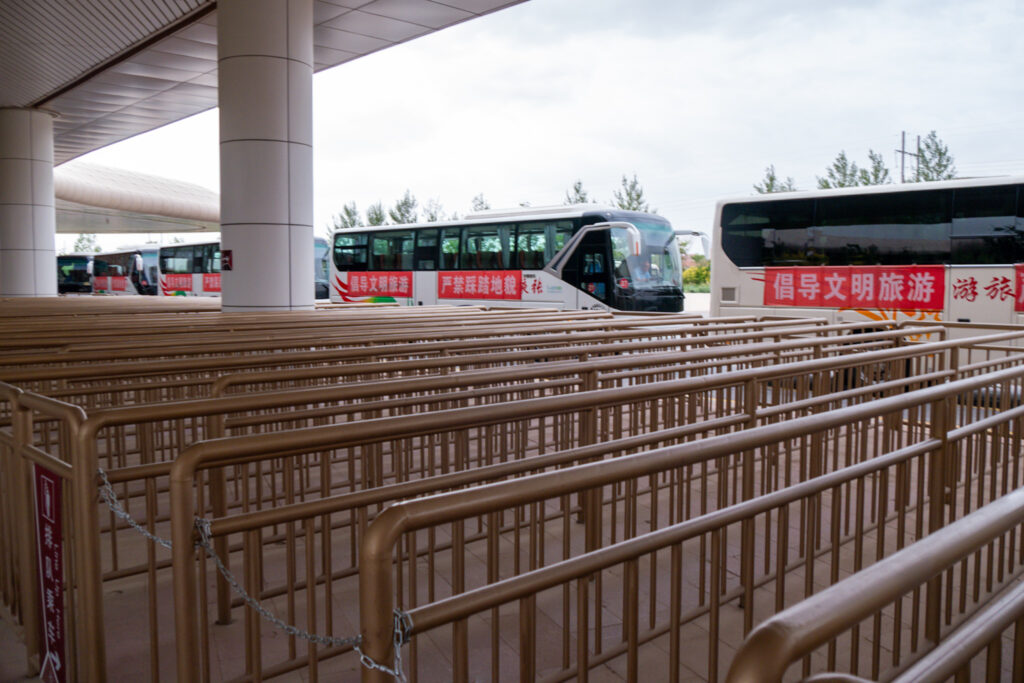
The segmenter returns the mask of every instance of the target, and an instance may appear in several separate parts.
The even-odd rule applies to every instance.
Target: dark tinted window
[[[726,253],[737,266],[866,265],[927,264],[948,262],[950,255],[951,191],[917,191],[913,192],[863,195],[725,205],[722,211],[722,243]]]
[[[463,239],[461,269],[480,269],[499,270],[509,267],[509,239],[511,231],[511,226],[471,226],[463,228]]]
[[[804,245],[808,238],[807,231],[813,222],[814,199],[732,204],[724,206],[722,212],[722,242],[726,253],[736,265],[742,267],[796,265],[805,265]]]
[[[809,252],[814,260],[823,265],[882,265],[947,263],[949,258],[950,210],[951,193],[947,191],[917,191],[898,193],[824,198],[816,201],[816,224],[812,229]]]
[[[1018,216],[1018,186],[998,186],[985,188],[970,188],[955,190],[952,229],[952,262],[956,264],[982,264],[1024,262],[1024,220]]]
[[[437,267],[438,243],[438,235],[439,231],[435,229],[421,230],[417,232],[414,260],[414,266],[415,270],[435,270]]]
[[[371,253],[371,270],[412,270],[414,246],[414,231],[390,231],[377,233],[372,236]]]
[[[193,246],[170,247],[163,247],[160,251],[160,268],[163,273],[168,274],[184,274],[193,272]]]
[[[335,235],[334,246],[334,260],[336,268],[341,271],[358,270],[366,270],[368,260],[367,245],[369,236],[365,233],[340,233]]]
[[[461,237],[461,229],[457,228],[446,228],[442,230],[441,243],[441,269],[448,270],[459,269],[459,261]]]

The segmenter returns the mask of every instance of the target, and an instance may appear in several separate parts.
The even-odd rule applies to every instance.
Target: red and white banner
[[[1015,264],[1015,281],[1016,285],[1014,311],[1017,312],[1024,312],[1024,264]]]
[[[127,291],[127,284],[128,280],[127,276],[97,276],[95,279],[95,286],[98,291]]]
[[[221,292],[221,273],[208,273],[202,275],[203,289],[204,292]]]
[[[193,279],[192,274],[167,274],[163,276],[163,289],[168,292],[183,291],[192,291]]]
[[[36,463],[34,468],[36,508],[37,554],[39,564],[42,629],[45,656],[42,663],[40,677],[45,683],[62,683],[66,681],[65,636],[66,627],[64,601],[63,552],[61,506],[61,478]]]
[[[348,278],[348,296],[375,296],[408,297],[412,296],[412,273],[407,271],[391,272],[374,271],[370,272],[350,272]]]
[[[487,270],[485,271],[442,271],[438,273],[438,298],[520,300],[522,297],[522,271],[514,270]]]
[[[776,306],[824,307],[829,308],[870,308],[927,311],[943,310],[945,303],[945,266],[891,266],[785,267],[765,269],[764,305]]]

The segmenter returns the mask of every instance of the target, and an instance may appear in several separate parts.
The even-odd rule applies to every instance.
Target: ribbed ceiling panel
[[[205,110],[217,105],[216,52],[216,14],[213,0],[1,0],[0,5],[0,106],[43,106],[61,114],[54,123],[56,163],[60,163],[90,151]],[[316,0],[314,4],[314,60],[318,71],[526,0]]]

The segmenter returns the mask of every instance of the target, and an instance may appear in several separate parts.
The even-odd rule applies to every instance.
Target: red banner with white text
[[[34,470],[36,505],[37,550],[40,578],[41,613],[44,656],[41,667],[40,679],[47,683],[62,683],[66,680],[65,639],[66,627],[64,597],[62,517],[61,512],[61,497],[62,481],[59,477],[36,463]]]
[[[438,273],[438,298],[518,300],[522,299],[522,271],[496,270],[482,270],[480,271],[442,271]]]
[[[1016,286],[1014,310],[1016,312],[1024,312],[1024,264],[1015,264],[1015,278]]]
[[[193,285],[193,278],[192,274],[182,274],[167,274],[163,276],[163,288],[167,291],[192,291]]]
[[[831,308],[872,308],[923,311],[943,310],[945,302],[945,267],[941,266],[838,266],[765,268],[764,305],[776,306],[822,307]]]
[[[369,272],[350,272],[348,278],[348,296],[375,296],[408,297],[412,296],[413,289],[412,284],[412,273],[407,271],[392,272],[373,271]]]

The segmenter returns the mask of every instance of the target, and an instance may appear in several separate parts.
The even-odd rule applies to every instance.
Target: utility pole
[[[905,160],[907,156],[915,157],[917,165],[915,168],[919,169],[919,165],[921,156],[920,140],[920,136],[917,136],[917,153],[907,152],[905,148],[905,143],[906,135],[905,131],[901,131],[901,148],[894,151],[900,155],[900,162],[901,184],[906,182],[905,179]],[[914,176],[918,176],[917,172]]]

